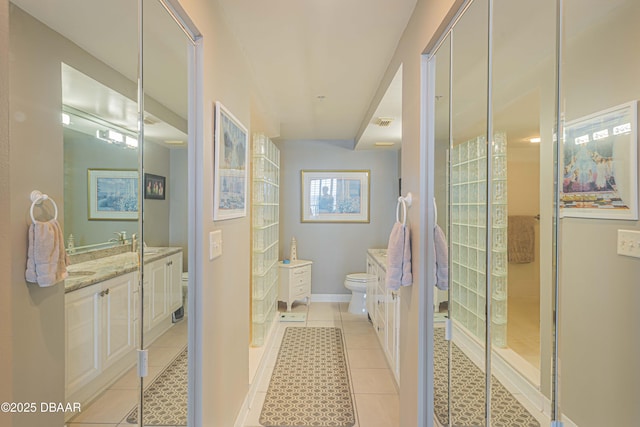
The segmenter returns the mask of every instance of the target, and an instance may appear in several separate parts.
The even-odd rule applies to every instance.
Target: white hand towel
[[[55,220],[51,220],[46,222],[37,222],[30,225],[29,232],[29,241],[27,265],[25,276],[28,282],[35,283],[42,287],[46,287],[51,286],[65,279],[68,275],[66,267],[69,263],[65,248],[63,235],[59,223]]]
[[[442,229],[436,224],[434,231],[435,261],[435,271],[436,287],[441,290],[448,290],[448,251],[446,238]]]
[[[396,291],[402,286],[407,286],[412,284],[411,262],[411,252],[409,227],[397,221],[393,227],[390,235],[387,252],[386,287]]]

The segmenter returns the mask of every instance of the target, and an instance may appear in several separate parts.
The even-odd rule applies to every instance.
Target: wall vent
[[[394,119],[393,118],[383,117],[378,117],[375,124],[381,127],[388,127]]]

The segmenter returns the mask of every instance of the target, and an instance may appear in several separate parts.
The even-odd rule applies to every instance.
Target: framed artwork
[[[637,173],[637,147],[638,143],[637,124],[637,100],[629,103],[610,108],[567,123],[565,129],[559,164],[562,183],[560,198],[561,215],[567,217],[638,220]]]
[[[97,169],[88,169],[88,220],[138,220],[138,201],[139,175],[137,170],[119,170]]]
[[[369,204],[370,170],[301,170],[301,222],[341,222],[370,223]]]
[[[145,173],[144,176],[144,198],[147,199],[165,200],[166,184],[166,178],[162,176]]]
[[[214,165],[214,208],[213,212],[214,220],[224,220],[246,216],[248,177],[248,157],[249,153],[248,138],[248,130],[219,102],[215,103],[215,136]]]

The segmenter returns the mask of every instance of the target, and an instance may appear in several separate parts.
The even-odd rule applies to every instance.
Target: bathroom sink
[[[96,273],[93,271],[69,271],[68,274],[69,277],[82,277],[94,275]]]

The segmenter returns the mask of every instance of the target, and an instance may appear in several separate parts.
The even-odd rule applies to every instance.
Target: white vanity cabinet
[[[140,341],[139,272],[132,271],[65,293],[65,328],[66,400],[84,403],[92,399],[136,363],[136,350]],[[145,279],[143,285],[145,290],[144,313],[145,347],[172,326],[171,314],[182,305],[182,253],[178,252],[145,264]]]
[[[386,258],[378,259],[370,253],[367,256],[367,273],[372,274],[377,276],[377,281],[367,286],[367,307],[371,321],[382,348],[384,352],[388,363],[394,375],[397,384],[400,385],[399,366],[399,356],[400,348],[399,344],[400,330],[400,293],[392,291],[386,288]]]
[[[135,342],[133,338],[133,289],[137,282],[137,272],[132,272],[65,294],[66,393],[66,397],[72,397],[79,390],[97,378],[100,374],[135,349]]]
[[[286,303],[287,311],[291,311],[291,305],[295,300],[306,299],[307,305],[310,303],[311,291],[311,269],[312,261],[304,260],[295,260],[287,264],[279,261],[280,277],[280,283],[278,300]]]

